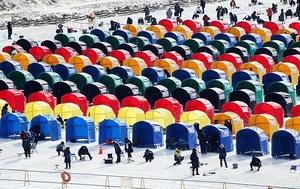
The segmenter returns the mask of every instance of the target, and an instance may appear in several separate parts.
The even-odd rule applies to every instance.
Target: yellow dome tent
[[[169,110],[162,108],[158,108],[156,109],[150,110],[146,112],[145,120],[151,120],[156,122],[160,124],[163,129],[164,127],[164,129],[169,125],[173,123],[175,123],[175,119],[171,112]]]
[[[147,27],[146,30],[152,31],[156,33],[158,39],[163,38],[164,38],[164,36],[167,32],[166,28],[164,26],[160,25],[151,25]]]
[[[250,117],[248,122],[248,126],[255,126],[265,131],[265,132],[268,136],[270,140],[271,141],[272,141],[272,137],[273,133],[279,130],[279,125],[275,117],[271,115],[267,114],[255,114]]]
[[[2,111],[3,106],[7,103],[9,103],[4,100],[0,99],[0,108]],[[8,112],[10,112],[11,114],[12,110],[12,109],[9,104],[8,105]],[[2,117],[1,113],[0,115],[0,119]]]
[[[132,34],[133,36],[137,36],[137,34],[141,31],[143,31],[143,29],[141,25],[128,24],[124,26],[123,25],[123,29],[129,30]]]
[[[110,56],[106,56],[107,57],[98,58],[96,61],[96,62],[100,62],[100,64],[104,69],[108,68],[111,69],[115,67],[120,66],[120,64],[118,60],[119,59],[117,59],[114,57]]]
[[[35,58],[33,57],[34,56],[28,53],[18,53],[14,55],[12,59],[15,61],[19,62],[24,70],[27,70],[27,68],[30,63],[37,62]]]
[[[63,56],[56,54],[49,54],[51,55],[47,55],[43,57],[42,62],[48,63],[50,66],[54,66],[60,63],[66,63],[66,62]]]
[[[62,103],[55,106],[54,111],[54,115],[57,119],[58,114],[59,115],[61,116],[63,120],[68,119],[74,116],[83,116],[83,114],[80,108],[77,104],[71,103]]]
[[[266,73],[266,69],[263,66],[263,65],[256,61],[250,61],[252,62],[243,63],[240,68],[240,70],[250,70],[254,72],[255,72],[258,77],[260,82],[262,83],[262,79],[263,75],[267,74]]]
[[[87,113],[88,117],[89,117],[94,120],[96,126],[98,127],[100,123],[101,122],[105,119],[109,119],[117,117],[116,116],[114,112],[111,107],[110,107],[106,105],[96,105],[88,108]]]
[[[245,35],[246,33],[246,31],[241,27],[235,26],[233,27],[228,28],[224,31],[227,33],[230,33],[234,35],[236,38],[237,36],[238,41],[240,40],[241,36]]]
[[[195,122],[199,123],[200,127],[201,128],[205,126],[210,124],[210,120],[206,113],[202,111],[198,110],[194,110],[192,111],[188,111],[181,114],[180,118],[180,122],[186,122],[192,124],[196,123]]]
[[[191,39],[193,32],[188,26],[184,25],[179,25],[174,27],[173,26],[172,31],[177,31],[181,33],[182,33],[186,40],[187,39]]]
[[[232,127],[232,134],[235,134],[240,130],[244,128],[244,123],[242,119],[241,119],[239,115],[233,112],[227,111],[228,112],[218,113],[220,114],[215,114],[213,118],[214,122],[217,120],[219,124],[223,124],[224,126],[225,120],[230,120]]]
[[[288,119],[285,124],[285,129],[293,129],[297,131],[298,132],[300,132],[300,117],[293,117],[289,119]]]
[[[201,26],[200,32],[206,32],[210,34],[211,34],[212,38],[216,37],[214,36],[216,35],[220,33],[221,33],[221,32],[219,28],[215,26],[203,26],[202,28]]]
[[[51,107],[48,103],[41,101],[36,101],[34,102],[30,102],[26,104],[25,108],[24,113],[28,120],[29,121],[31,121],[32,118],[38,115],[42,115],[49,114],[53,115],[53,111]]]
[[[279,29],[277,32],[277,34],[286,34],[290,35],[293,34],[291,33],[298,34],[297,30],[292,28],[282,28],[283,29]],[[299,40],[299,34],[298,36],[297,34],[296,39],[295,41],[298,42]]]
[[[0,62],[2,62],[6,60],[11,60],[11,57],[8,53],[4,52],[0,52]]]
[[[267,42],[271,40],[272,33],[270,29],[266,28],[256,28],[252,30],[251,29],[251,33],[254,33],[260,35],[262,38],[263,42]]]
[[[172,74],[174,71],[179,69],[179,68],[177,64],[173,59],[167,58],[162,58],[164,59],[159,59],[154,62],[154,67],[158,67],[164,70],[167,70],[170,75],[172,75]]]
[[[217,61],[212,63],[210,68],[213,69],[218,69],[223,70],[226,74],[230,82],[232,81],[232,74],[236,72],[236,70],[233,64],[234,63],[232,63],[228,61]]]
[[[144,60],[141,58],[136,57],[132,58],[129,58],[124,60],[123,62],[123,66],[127,66],[133,69],[134,72],[136,76],[141,76],[142,70],[148,67]]]
[[[79,73],[82,72],[82,68],[88,65],[92,65],[92,63],[90,59],[86,56],[82,55],[77,55],[79,56],[73,56],[68,59],[68,63],[72,64],[76,69]]]
[[[289,77],[291,81],[290,81],[293,85],[297,85],[298,83],[299,71],[296,65],[291,63],[283,62],[284,63],[279,63],[274,65],[272,69],[273,72],[281,72],[285,74]]]
[[[205,70],[206,72],[206,68],[203,62],[199,60],[193,59],[191,60],[187,60],[183,62],[182,67],[183,68],[188,68],[194,70],[196,74],[198,77],[198,78],[202,79],[202,74]]]
[[[124,121],[127,125],[131,126],[137,122],[143,120],[145,120],[145,115],[143,110],[139,108],[135,107],[124,107],[120,109],[119,108],[118,114],[118,118]]]

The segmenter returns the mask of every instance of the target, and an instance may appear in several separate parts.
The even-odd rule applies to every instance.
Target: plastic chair
[[[294,174],[297,169],[297,165],[291,165],[290,169],[290,173],[292,171],[294,171]]]

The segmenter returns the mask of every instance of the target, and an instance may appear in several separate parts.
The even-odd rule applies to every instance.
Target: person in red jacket
[[[210,17],[207,17],[209,16],[205,14],[202,19],[203,19],[204,23],[204,26],[209,26],[209,23]]]
[[[272,19],[273,12],[271,8],[269,8],[266,10],[269,21],[273,20]]]

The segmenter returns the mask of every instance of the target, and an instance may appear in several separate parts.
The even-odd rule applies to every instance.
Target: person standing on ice
[[[201,0],[200,5],[202,9],[202,12],[204,15],[204,11],[206,3],[205,0]]]
[[[131,153],[133,152],[132,142],[127,138],[125,138],[125,153],[126,151],[128,155],[128,159],[131,159],[132,157]]]
[[[192,165],[192,173],[193,177],[195,175],[195,171],[196,171],[196,175],[199,175],[198,169],[200,165],[199,160],[199,158],[197,154],[197,150],[194,148],[192,151],[192,155],[191,153],[190,158]]]
[[[272,21],[272,18],[273,12],[271,8],[269,8],[266,10],[269,21]]]
[[[13,39],[11,38],[12,32],[12,27],[11,22],[8,22],[7,24],[8,38],[9,39]]]
[[[168,19],[171,19],[172,17],[173,12],[172,11],[170,7],[166,12],[166,15]]]
[[[222,162],[224,161],[226,169],[227,168],[228,168],[226,160],[226,155],[227,157],[225,146],[222,144],[221,144],[218,150],[219,152],[220,165],[222,168]]]
[[[66,147],[66,149],[64,151],[64,161],[66,165],[65,169],[70,169],[71,167],[71,156],[70,147]]]

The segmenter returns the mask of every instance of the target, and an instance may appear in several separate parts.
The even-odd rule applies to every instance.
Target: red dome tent
[[[138,52],[135,54],[135,58],[136,57],[140,58],[144,60],[148,67],[153,67],[155,61],[159,59],[158,58],[153,52],[149,50],[145,50],[145,51]]]
[[[96,64],[98,58],[102,58],[106,56],[103,52],[103,51],[97,48],[91,48],[87,49],[83,51],[82,50],[82,55],[89,57],[90,61],[91,59],[92,64]]]
[[[243,28],[246,32],[248,34],[250,34],[253,29],[257,28],[257,26],[255,22],[247,21],[243,21],[245,20],[241,21],[240,21],[236,23],[236,26]]]
[[[292,28],[296,30],[299,35],[300,31],[300,21],[295,21],[291,23],[290,23],[288,27],[288,28]]]
[[[295,117],[300,116],[300,104],[298,104],[294,106],[293,107],[291,110],[291,117]]]
[[[170,52],[166,52],[161,55],[160,59],[169,58],[173,60],[177,63],[178,67],[181,68],[182,66],[183,61],[184,63],[184,59],[178,52],[174,51],[168,51]]]
[[[177,24],[176,20],[170,19],[163,19],[159,21],[158,24],[164,26],[168,32],[172,31],[173,27],[177,26]]]
[[[205,112],[206,112],[207,116],[210,118],[211,122],[212,123],[213,123],[214,111],[214,107],[209,100],[202,98],[196,98],[198,99],[193,99],[186,102],[185,109],[186,113],[188,111],[199,110]]]
[[[203,62],[206,68],[206,70],[209,70],[211,66],[211,65],[214,61],[213,56],[211,54],[204,52],[196,52],[198,53],[194,53],[191,58],[192,59],[194,59],[199,60]]]
[[[275,102],[269,101],[270,102],[265,102],[257,104],[254,108],[254,114],[267,114],[271,115],[275,117],[281,129],[283,127],[284,123],[284,111],[281,105]]]
[[[233,64],[236,69],[236,71],[239,71],[242,64],[243,64],[243,60],[242,60],[241,56],[235,53],[226,53],[221,55],[220,55],[218,59],[218,61],[228,61],[232,63],[233,63]]]
[[[131,54],[126,50],[122,49],[116,49],[118,50],[114,50],[109,53],[109,56],[115,57],[121,64],[125,59],[132,58]]]
[[[75,93],[70,93],[64,94],[61,98],[61,103],[68,103],[70,102],[78,105],[83,113],[84,117],[86,115],[88,107],[89,107],[89,103],[87,99],[83,94],[77,92]]]
[[[100,94],[94,97],[92,102],[93,106],[96,105],[106,105],[112,108],[116,116],[118,116],[118,112],[121,106],[119,101],[118,101],[117,97],[111,94]]]
[[[11,51],[16,50],[18,54],[19,53],[25,53],[26,52],[21,46],[14,44],[16,45],[12,45],[6,46],[2,48],[2,52],[7,52],[5,53],[11,54]]]
[[[241,101],[230,101],[232,102],[228,102],[222,105],[222,112],[226,112],[230,111],[235,113],[244,121],[244,125],[246,126],[248,125],[248,121],[252,114],[252,112],[248,105],[245,103]]]
[[[44,90],[42,91],[35,92],[31,94],[30,94],[28,98],[28,102],[32,102],[41,101],[48,103],[53,110],[54,110],[54,109],[57,104],[57,98],[53,96],[50,92]]]
[[[294,55],[289,55],[283,58],[282,61],[282,62],[286,62],[294,64],[298,69],[300,74],[300,54],[296,54]]]
[[[129,96],[125,97],[122,101],[122,107],[136,107],[142,109],[144,112],[145,113],[151,109],[151,107],[149,103],[146,98],[145,98],[142,96]]]
[[[0,91],[0,97],[1,99],[6,101],[12,109],[13,113],[14,111],[24,113],[24,111],[26,103],[26,98],[22,92],[20,90],[16,89],[6,89],[8,90],[4,90]]]
[[[272,68],[275,63],[272,57],[272,56],[265,54],[259,54],[252,56],[250,59],[250,61],[255,61],[259,63],[266,69],[266,73],[272,72]]]
[[[180,120],[180,116],[183,112],[183,107],[175,98],[171,97],[166,97],[168,98],[163,98],[156,101],[154,105],[154,109],[160,108],[164,108],[170,111],[174,117],[176,122],[179,122]]]
[[[278,33],[276,32],[280,29],[284,29],[284,26],[282,22],[274,21],[266,21],[268,22],[264,22],[263,27],[264,28],[270,29],[272,34],[274,35]]]
[[[38,62],[42,60],[43,57],[47,55],[52,54],[51,50],[48,47],[44,46],[32,46],[34,47],[30,48],[29,52]]]
[[[189,19],[185,20],[182,22],[182,25],[185,25],[189,27],[193,32],[193,34],[200,32],[200,30],[202,26],[200,22],[195,20]]]
[[[230,24],[222,20],[213,20],[215,21],[211,21],[209,24],[209,26],[214,26],[218,28],[220,28],[218,29],[222,32],[220,33],[224,33],[226,29],[230,28]]]
[[[56,49],[54,54],[56,54],[60,55],[64,58],[67,63],[69,59],[69,58],[73,56],[77,56],[79,55],[76,50],[71,47],[60,47],[62,48],[58,48]]]

